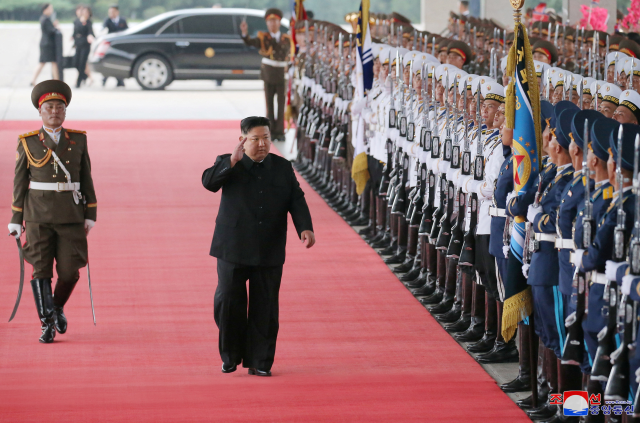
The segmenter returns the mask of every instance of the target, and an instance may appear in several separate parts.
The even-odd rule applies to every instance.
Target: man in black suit
[[[108,10],[108,18],[105,19],[103,26],[107,30],[109,34],[114,33],[120,32],[128,29],[128,25],[126,19],[120,16],[119,7],[116,5],[111,5]],[[117,78],[117,87],[124,87],[124,82],[122,78]],[[103,87],[106,83],[108,77],[103,77]]]
[[[218,156],[214,165],[203,172],[202,183],[207,190],[216,192],[222,188],[222,195],[210,255],[217,258],[218,284],[214,301],[214,317],[219,330],[219,349],[222,360],[222,373],[234,372],[239,364],[249,369],[249,375],[270,376],[275,354],[279,311],[278,297],[284,261],[287,232],[287,213],[291,214],[298,235],[307,248],[311,248],[315,241],[309,209],[290,162],[270,153],[270,121],[263,117],[247,117],[241,123],[240,142],[232,153]],[[249,280],[249,301],[247,317],[247,280]]]

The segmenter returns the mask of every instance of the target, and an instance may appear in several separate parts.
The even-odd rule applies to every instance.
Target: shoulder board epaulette
[[[281,34],[282,39],[283,38],[287,38],[291,39],[291,36],[290,35],[285,33],[286,34]]]
[[[24,134],[19,135],[19,138],[25,138],[31,136],[37,135],[39,132],[39,130],[35,130]]]
[[[262,31],[258,31],[257,35],[257,39],[258,38],[262,40],[266,34],[266,32]]]
[[[602,196],[604,200],[607,200],[612,198],[613,196],[613,186],[612,186],[605,188],[602,192]]]
[[[86,131],[80,130],[71,129],[67,129],[65,128],[66,131],[71,133],[75,133],[86,134]]]

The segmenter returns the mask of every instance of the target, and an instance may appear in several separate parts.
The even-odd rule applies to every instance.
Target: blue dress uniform
[[[532,292],[534,305],[535,327],[536,334],[541,338],[545,346],[554,351],[557,357],[561,357],[561,342],[564,342],[564,312],[562,308],[563,303],[558,285],[558,277],[559,273],[558,256],[554,241],[540,241],[538,250],[533,253],[531,261],[528,279],[528,284],[532,286]],[[573,167],[568,164],[558,168],[556,176],[545,189],[541,197],[540,204],[543,210],[534,220],[532,225],[534,233],[549,234],[555,237],[556,230],[555,225],[557,208],[560,203],[560,196],[566,185],[573,179]]]
[[[617,216],[616,199],[620,192],[615,192],[609,206],[599,222],[594,242],[583,254],[581,264],[581,271],[588,271],[597,272],[599,280],[606,280],[605,270],[606,260],[611,260],[614,248],[614,231],[617,224]],[[623,159],[623,169],[633,170],[634,143],[635,135],[640,132],[638,125],[624,124]],[[635,215],[635,200],[631,187],[623,188],[623,209],[625,213],[625,234],[630,234],[634,225]],[[635,371],[640,365],[640,356],[637,355],[630,360],[630,374],[631,394],[634,395],[637,388],[635,380]],[[610,137],[610,144],[613,157],[617,157],[617,131],[613,131]]]
[[[526,216],[529,205],[533,204],[539,185],[540,179],[536,178],[533,185],[531,185],[527,192],[523,194],[515,196],[508,201],[505,212],[509,217]],[[553,106],[547,101],[543,100],[541,103],[541,111],[543,119],[541,123],[543,132],[548,125],[553,134],[556,126],[555,111]],[[548,161],[548,155],[542,158],[541,174],[542,178],[542,189],[548,185],[555,176],[555,164]]]
[[[513,157],[510,147],[503,146],[503,152],[505,159],[501,167],[499,176],[496,182],[496,187],[494,193],[495,206],[500,209],[504,209],[506,205],[506,198],[508,194],[514,190],[513,173],[512,163]],[[506,217],[492,216],[491,221],[491,231],[489,243],[489,253],[496,258],[496,261],[500,279],[505,278],[507,270],[507,260],[504,256],[503,249],[503,235],[506,222]]]
[[[535,323],[535,331],[546,347],[552,350],[560,358],[565,338],[565,318],[564,303],[559,287],[559,270],[558,255],[555,245],[556,225],[558,209],[561,201],[561,195],[566,187],[573,179],[574,168],[570,163],[556,168],[556,175],[543,192],[540,201],[542,212],[536,216],[532,223],[532,227],[538,242],[539,248],[532,255],[529,271],[528,282],[532,287]],[[557,142],[568,151],[570,141],[569,134],[570,122],[579,109],[571,102],[559,102],[555,109],[556,127],[555,133]]]
[[[603,298],[604,290],[604,284],[590,283],[588,294],[587,314],[582,322],[589,362],[591,366],[598,346],[597,335],[603,327],[607,325],[607,318],[603,313],[603,308],[607,305]],[[607,161],[609,156],[608,150],[610,134],[617,129],[619,125],[614,119],[600,118],[591,126],[590,147],[593,152],[600,160]],[[594,224],[593,231],[598,231],[602,218],[610,203],[613,195],[613,186],[606,180],[596,182],[595,188],[591,195],[592,215]],[[576,219],[574,240],[583,240],[583,232],[584,202],[578,210],[578,215]],[[576,292],[575,286],[573,292]]]

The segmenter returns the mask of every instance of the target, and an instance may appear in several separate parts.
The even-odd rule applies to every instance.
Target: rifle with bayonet
[[[443,160],[447,162],[451,162],[452,154],[452,145],[451,132],[450,105],[448,98],[449,84],[449,80],[448,69],[445,72],[445,83],[443,97],[444,95],[445,109],[446,114],[445,119],[445,135],[443,156]],[[455,79],[455,73],[454,76]]]
[[[631,354],[635,352],[635,343],[637,315],[637,303],[631,299],[629,295],[621,293],[618,286],[619,299],[618,304],[618,316],[617,329],[621,346],[611,354],[612,369],[608,379],[604,397],[606,401],[622,401],[628,399],[630,383],[629,375]],[[618,198],[617,196],[617,223],[614,233],[614,261],[620,262],[625,260],[624,253],[626,242],[625,236],[626,230],[626,214],[623,209],[623,185],[624,181],[621,170],[617,167],[616,171]],[[636,135],[635,141],[634,166],[634,183],[638,177],[638,157],[637,150],[640,146],[640,135]],[[622,141],[619,136],[618,145],[618,151],[617,166],[621,166],[622,148]]]
[[[453,91],[454,89],[453,97],[454,117],[453,130],[454,134],[453,135],[454,139],[452,144],[451,163],[451,168],[456,169],[460,168],[460,160],[461,150],[458,127],[459,112],[457,102],[458,104],[458,82],[456,77],[454,81]],[[465,77],[464,84],[464,99],[466,105],[466,89],[467,81]]]
[[[573,283],[576,294],[576,311],[572,312],[565,320],[565,325],[567,328],[567,336],[564,348],[562,354],[562,364],[567,364],[580,366],[583,362],[585,348],[584,341],[584,333],[582,325],[582,321],[586,312],[588,284],[586,273],[577,268],[575,272]],[[592,205],[590,189],[590,172],[588,168],[589,124],[588,119],[585,119],[584,127],[582,172],[584,173],[583,181],[585,189],[584,194],[585,204],[583,214],[583,234],[582,239],[574,239],[575,247],[584,250],[588,249],[592,242],[593,209]]]
[[[612,369],[612,355],[616,348],[615,331],[617,324],[616,307],[618,303],[618,289],[616,280],[609,280],[606,282],[603,299],[607,304],[604,311],[608,317],[607,325],[598,333],[598,346],[592,367],[591,380],[595,380],[603,382],[608,382]],[[616,181],[618,192],[618,196],[616,202],[617,224],[614,230],[614,240],[613,261],[620,262],[624,260],[624,246],[625,214],[623,209],[622,194],[623,179],[621,169],[621,155],[623,135],[623,126],[620,125],[618,133],[618,151],[616,175]]]

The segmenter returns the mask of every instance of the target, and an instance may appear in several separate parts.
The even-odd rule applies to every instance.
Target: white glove
[[[609,259],[606,263],[605,268],[605,274],[608,280],[614,281],[617,280],[617,272],[620,266],[622,266],[626,264],[626,262],[614,262],[610,260]]]
[[[539,204],[539,206],[530,205],[528,208],[527,216],[527,220],[532,223],[533,223],[535,219],[538,215],[542,213],[542,208]]]
[[[515,191],[511,191],[507,196],[506,198],[506,202],[507,208],[509,204],[511,199],[517,196]]]
[[[506,259],[508,259],[509,255],[509,253],[510,247],[508,246],[503,246],[502,249],[503,249],[503,253]]]
[[[95,225],[95,221],[89,219],[85,219],[84,226],[86,234],[88,235],[90,231],[94,226]]]
[[[525,278],[528,278],[528,271],[530,267],[530,265],[528,264],[523,264],[522,268],[522,272]]]
[[[22,229],[22,225],[18,224],[10,223],[8,226],[9,234],[16,233],[15,237],[18,239],[21,237]]]
[[[622,282],[621,291],[623,294],[628,295],[630,294],[631,285],[635,278],[635,276],[633,275],[627,275],[622,278]]]
[[[576,249],[572,256],[571,264],[572,263],[575,265],[576,269],[579,269],[581,265],[582,260],[585,250],[583,249]]]

